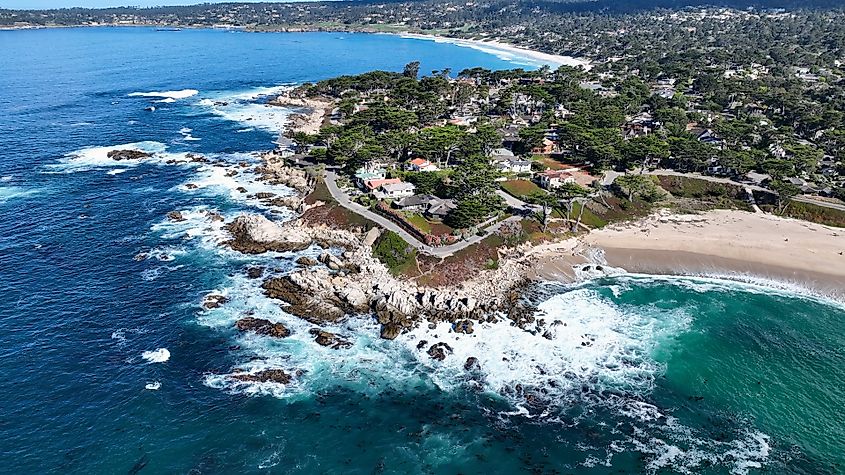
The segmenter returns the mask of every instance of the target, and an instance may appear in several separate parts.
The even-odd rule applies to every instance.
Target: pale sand
[[[617,225],[594,231],[580,239],[582,246],[568,251],[542,252],[538,257],[536,278],[569,281],[573,276],[570,266],[586,262],[586,258],[572,254],[583,254],[591,247],[603,249],[608,265],[623,268],[630,272],[675,275],[697,275],[720,276],[742,280],[767,279],[799,285],[825,295],[845,297],[845,230],[792,219],[787,219],[765,214],[736,211],[716,210],[697,215],[677,215],[663,211],[639,221]]]
[[[398,36],[408,38],[426,40],[472,48],[495,55],[506,60],[522,59],[528,60],[533,64],[540,65],[544,64],[554,68],[564,65],[574,67],[581,67],[586,70],[591,69],[591,62],[586,59],[546,53],[521,47],[495,40],[473,40],[412,33],[403,33]]]

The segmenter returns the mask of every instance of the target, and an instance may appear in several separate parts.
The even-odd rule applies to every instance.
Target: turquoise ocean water
[[[248,173],[226,176],[240,161],[255,162],[253,152],[270,148],[287,111],[263,106],[263,99],[286,85],[375,69],[400,70],[407,61],[421,60],[423,71],[472,67],[511,68],[520,62],[457,46],[388,36],[326,33],[268,34],[194,30],[167,33],[137,27],[0,32],[0,375],[0,473],[676,473],[843,473],[845,469],[845,312],[842,305],[772,288],[707,279],[627,276],[576,285],[542,284],[528,292],[542,318],[561,321],[550,340],[499,323],[460,338],[445,328],[423,328],[392,342],[380,341],[376,324],[364,316],[330,328],[355,342],[349,350],[327,350],[308,339],[309,325],[284,313],[244,272],[254,264],[283,274],[298,254],[243,256],[218,247],[223,231],[204,217],[209,210],[230,218],[243,211],[265,212],[280,220],[292,214],[267,208],[235,191],[236,187],[286,194],[287,190],[254,182]],[[231,370],[280,367],[305,371],[291,386],[236,385],[218,376]],[[231,324],[249,311],[287,324],[295,333],[282,341],[236,333]],[[418,340],[449,341],[456,353],[440,364],[416,349]],[[129,146],[158,154],[146,163],[110,161],[107,151]],[[218,310],[201,310],[202,297],[213,290],[232,299]],[[188,153],[201,153],[230,165],[175,164]],[[479,358],[481,369],[467,373],[462,365],[468,355]],[[171,224],[164,215],[181,209],[187,221]],[[166,348],[170,359],[156,363],[154,350]]]

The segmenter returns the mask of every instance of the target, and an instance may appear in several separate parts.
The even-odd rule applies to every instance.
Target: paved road
[[[842,211],[845,211],[845,205],[819,200],[812,196],[802,195],[804,196],[797,196],[792,199],[795,201],[812,204],[820,206],[834,209]]]
[[[497,231],[506,223],[521,221],[521,216],[513,216],[492,225],[486,229],[483,236],[474,235],[467,239],[448,246],[432,247],[421,242],[399,225],[383,216],[374,212],[363,206],[350,200],[348,196],[339,189],[336,182],[337,176],[333,170],[327,170],[325,177],[325,182],[328,190],[335,200],[343,207],[379,224],[384,228],[397,233],[410,244],[418,250],[437,257],[444,258],[482,240]]]

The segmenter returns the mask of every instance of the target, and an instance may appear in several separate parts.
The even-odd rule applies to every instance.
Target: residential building
[[[437,171],[440,169],[435,165],[426,159],[420,158],[416,158],[409,161],[406,167],[409,171],[422,172],[430,172]]]
[[[398,178],[393,178],[389,179],[383,178],[381,179],[369,180],[364,183],[364,187],[366,191],[371,192],[378,190],[381,186],[386,185],[393,184],[397,184],[403,182]]]
[[[412,196],[415,192],[415,187],[413,184],[399,181],[398,183],[385,183],[380,185],[374,195],[380,199],[397,199]]]
[[[531,173],[531,161],[512,156],[508,157],[494,157],[491,164],[499,171],[505,173]]]
[[[540,186],[544,188],[544,189],[551,190],[567,184],[575,183],[575,177],[569,172],[558,170],[546,170],[538,175]]]
[[[366,188],[366,183],[375,180],[384,180],[387,172],[382,168],[372,165],[367,166],[356,169],[355,178],[357,185],[361,188]]]

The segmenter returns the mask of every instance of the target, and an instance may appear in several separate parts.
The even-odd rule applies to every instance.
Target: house
[[[551,190],[559,187],[565,184],[575,183],[575,178],[572,174],[565,171],[557,170],[547,170],[539,174],[539,180],[540,186],[547,190]]]
[[[492,161],[492,165],[499,171],[505,173],[531,173],[531,161],[519,158],[514,156],[509,157],[495,157]]]
[[[418,212],[422,213],[431,218],[438,219],[442,219],[457,207],[453,199],[442,199],[432,195],[413,195],[396,200],[393,204],[395,207],[404,211]]]
[[[457,208],[457,205],[454,200],[448,199],[442,199],[436,198],[429,202],[428,208],[425,213],[430,218],[441,220],[445,218],[450,212]]]
[[[540,146],[536,147],[532,149],[532,153],[546,155],[553,153],[555,150],[555,142],[547,138],[544,138]]]
[[[420,158],[416,158],[408,162],[406,166],[407,170],[411,171],[420,172],[430,172],[437,171],[440,169],[435,165],[426,159]]]
[[[519,129],[514,126],[509,126],[504,129],[500,131],[502,138],[502,144],[504,148],[511,149],[515,145],[521,141],[519,134]]]
[[[430,202],[436,198],[431,195],[413,195],[399,199],[393,202],[394,207],[404,211],[419,212],[426,211]]]
[[[374,195],[380,199],[397,199],[412,196],[415,192],[415,187],[413,184],[399,181],[398,183],[385,183],[380,185]]]
[[[401,183],[401,179],[397,178],[386,179],[385,177],[380,179],[369,180],[364,183],[365,190],[369,192],[373,192],[379,189],[382,185],[393,184]]]
[[[717,137],[712,129],[703,128],[699,127],[692,127],[687,131],[697,139],[700,142],[708,144],[717,147],[722,147],[723,143],[721,139]]]
[[[357,185],[361,188],[367,188],[367,183],[374,180],[384,180],[387,172],[382,168],[369,165],[368,166],[362,167],[357,170],[356,169],[355,178]]]

